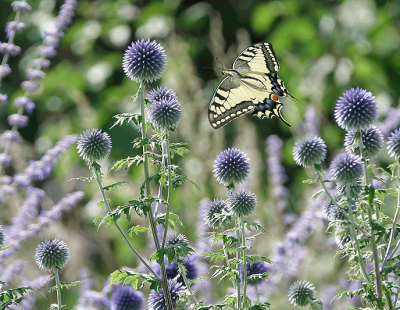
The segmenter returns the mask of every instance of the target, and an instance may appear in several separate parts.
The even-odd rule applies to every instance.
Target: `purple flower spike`
[[[31,181],[30,181],[29,177],[23,174],[16,174],[14,177],[14,182],[23,187],[26,188],[29,186]]]
[[[0,104],[6,102],[8,98],[8,96],[4,94],[1,94],[0,92]]]
[[[0,79],[4,77],[5,77],[11,73],[11,69],[8,64],[3,64],[5,65],[0,65]]]
[[[12,158],[8,155],[4,153],[1,153],[0,156],[0,166],[7,167],[11,166],[12,164]]]
[[[13,114],[9,116],[8,117],[8,121],[10,125],[10,126],[14,126],[18,128],[23,128],[27,126],[28,122],[28,117],[23,115],[17,114]]]
[[[23,107],[25,108],[27,104],[27,103],[31,101],[28,97],[22,96],[18,97],[14,100],[14,105],[17,107]]]
[[[11,3],[11,7],[12,6],[14,12],[21,11],[23,13],[29,13],[27,12],[31,11],[31,6],[27,3],[24,1],[15,1]]]
[[[55,49],[53,45],[49,46],[46,46],[42,45],[37,48],[38,54],[44,57],[48,58],[52,58],[57,54]]]
[[[122,67],[126,75],[131,79],[138,82],[151,82],[160,78],[166,66],[166,56],[163,47],[155,41],[141,39],[134,42],[127,49],[123,57]]]
[[[29,69],[26,74],[27,78],[33,80],[39,80],[43,79],[46,75],[42,70],[39,70]]]
[[[7,130],[0,136],[4,139],[8,141],[10,141],[14,143],[20,143],[20,142],[22,139],[21,135],[16,131]]]
[[[51,63],[50,60],[42,58],[38,58],[33,61],[33,65],[38,67],[41,68],[47,68],[49,67]]]
[[[21,51],[20,47],[19,47],[12,43],[0,43],[0,53],[5,54],[9,54],[12,56],[17,56],[20,52]]]
[[[35,91],[39,88],[39,84],[35,82],[31,81],[25,81],[21,83],[21,88],[24,90],[31,92]]]
[[[25,24],[21,22],[13,21],[7,23],[6,28],[7,37],[9,38],[9,37],[17,32],[19,32],[23,29],[25,28]]]

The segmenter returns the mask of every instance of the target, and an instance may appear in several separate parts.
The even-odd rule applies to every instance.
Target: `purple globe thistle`
[[[345,218],[345,216],[342,211],[338,209],[336,205],[331,201],[333,200],[328,199],[324,204],[322,209],[324,214],[325,218],[330,221],[340,220],[344,220]],[[348,210],[347,206],[346,208],[346,212]]]
[[[164,294],[162,290],[158,290],[160,291],[152,291],[150,292],[148,302],[149,306],[149,310],[167,310]],[[170,292],[173,305],[175,307],[176,302],[179,300],[179,293],[185,290],[185,287],[180,283],[173,283],[169,281]]]
[[[338,155],[333,161],[330,168],[333,176],[339,184],[351,185],[357,183],[361,178],[363,174],[363,165],[362,161],[358,156],[350,154],[344,155]]]
[[[41,269],[52,271],[54,269],[61,269],[66,263],[68,259],[69,255],[69,250],[66,243],[58,239],[46,240],[40,244],[36,249],[35,254],[35,258],[36,262]]]
[[[217,199],[215,199],[207,204],[207,209],[204,218],[205,223],[210,226],[214,228],[215,228],[221,225],[222,223],[220,219],[216,218],[216,215],[220,215],[224,211],[229,212],[229,210],[225,201]]]
[[[198,273],[196,263],[193,258],[193,256],[189,257],[191,258],[183,258],[184,262],[182,265],[185,267],[186,271],[186,276],[188,280],[192,280],[196,278]],[[173,262],[169,265],[167,260],[165,260],[165,264],[167,276],[168,279],[171,280],[175,279],[178,275],[179,273],[179,267],[177,262]],[[181,285],[185,286],[184,280],[182,276],[180,276],[177,278],[177,282],[183,284]]]
[[[348,225],[346,226],[336,226],[334,238],[336,243],[340,249],[344,250],[347,246],[347,245],[351,240],[351,233],[350,226]]]
[[[3,246],[4,240],[4,231],[2,226],[0,224],[0,247]]]
[[[189,243],[189,241],[187,237],[181,234],[178,235],[174,234],[170,234],[172,235],[168,235],[166,241],[166,246],[173,245],[188,245]]]
[[[350,185],[350,197],[356,199],[358,198],[364,187],[359,183],[355,183]],[[336,188],[337,192],[336,191],[337,196],[346,196],[347,194],[347,186],[344,184],[338,184]]]
[[[97,129],[91,129],[93,130],[88,130],[79,136],[77,143],[78,154],[87,162],[89,163],[93,161],[97,161],[101,160],[109,155],[111,151],[112,145],[111,139],[107,133]]]
[[[375,98],[372,93],[360,88],[356,89],[352,88],[349,90],[344,92],[342,96],[337,101],[334,112],[335,120],[340,127],[347,130],[356,130],[365,129],[372,125],[377,118],[377,106]]]
[[[395,157],[396,159],[400,159],[400,129],[395,129],[397,130],[393,131],[388,139],[387,146],[389,153],[389,154],[391,157]]]
[[[312,283],[304,281],[295,281],[290,287],[288,291],[289,300],[291,304],[301,307],[305,307],[309,305],[314,299],[315,301],[315,294],[316,292],[314,287]]]
[[[215,176],[220,183],[226,186],[230,185],[232,183],[240,183],[244,181],[247,177],[249,173],[250,165],[249,159],[245,153],[236,148],[228,148],[217,155],[217,157],[214,163],[214,169],[213,171]]]
[[[19,132],[10,130],[7,130],[0,136],[4,139],[14,143],[19,143],[22,139],[21,134],[20,136]]]
[[[254,275],[261,275],[265,273],[267,273],[267,268],[266,263],[259,260],[255,260],[253,264],[251,266],[249,261],[247,261],[246,266],[248,282],[249,285],[257,285],[263,281],[265,279],[261,278],[248,278]]]
[[[311,167],[317,164],[319,164],[324,160],[326,156],[327,148],[324,141],[320,137],[316,136],[309,136],[300,141],[297,141],[293,150],[293,154],[295,162],[299,165],[305,167]]]
[[[147,95],[147,99],[152,102],[160,101],[161,99],[168,100],[176,100],[178,99],[174,91],[165,87],[166,88],[157,87],[157,88],[150,90],[149,94]]]
[[[9,116],[8,117],[8,121],[10,125],[10,126],[14,126],[18,128],[23,128],[27,126],[29,120],[27,116],[18,114],[13,114]]]
[[[141,39],[134,42],[127,48],[123,57],[122,66],[125,74],[131,79],[138,82],[151,82],[160,78],[166,66],[166,56],[163,47],[155,41]]]
[[[1,153],[0,156],[0,166],[6,167],[10,167],[12,164],[12,159],[9,155],[5,153]]]
[[[228,205],[231,211],[237,216],[247,216],[251,214],[254,210],[257,204],[257,200],[255,195],[249,191],[245,190],[242,190],[238,192],[233,192],[230,196],[228,201]]]
[[[373,125],[368,128],[361,131],[364,150],[364,154],[366,157],[373,158],[377,156],[381,150],[383,145],[383,136],[381,132],[377,127]],[[360,156],[360,150],[358,145],[354,148],[355,136],[357,131],[352,130],[348,131],[345,137],[345,148],[348,153],[353,154]]]
[[[172,127],[176,127],[180,121],[182,117],[182,109],[180,103],[175,99],[169,99],[163,98],[158,101],[154,101],[150,106],[147,111],[149,119],[153,126],[157,128],[166,130]]]
[[[144,296],[141,292],[137,292],[130,286],[124,286],[120,287],[117,287],[113,293],[110,300],[110,306],[109,306],[111,310],[138,310],[143,309],[144,300]]]

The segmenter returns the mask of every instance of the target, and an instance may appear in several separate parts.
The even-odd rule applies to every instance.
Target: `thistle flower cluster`
[[[364,153],[363,155],[369,158],[375,158],[380,152],[383,146],[383,136],[380,130],[375,126],[373,125],[365,129],[361,130],[362,141],[364,148]],[[355,138],[357,131],[352,130],[348,131],[345,137],[345,143],[344,143],[346,150],[349,154],[354,154],[360,156],[360,150],[358,146],[354,146],[355,142]]]
[[[46,240],[40,244],[36,249],[35,254],[35,259],[38,266],[42,269],[50,271],[57,269],[61,269],[66,263],[68,259],[69,255],[69,250],[66,243],[58,239]]]
[[[294,305],[300,307],[305,307],[309,305],[315,298],[315,289],[313,285],[309,282],[303,281],[297,281],[290,286],[288,293],[289,297],[289,301]]]
[[[130,285],[126,285],[128,286],[117,287],[113,293],[110,300],[110,306],[109,306],[111,310],[139,310],[143,309],[144,297],[142,293],[135,291]]]
[[[170,96],[156,96],[161,98],[161,99],[153,101],[147,111],[149,119],[153,126],[161,130],[166,130],[172,127],[176,127],[180,121],[182,117],[182,109],[180,104],[177,99]]]
[[[111,139],[107,133],[97,129],[94,129],[86,131],[78,137],[77,144],[78,154],[88,163],[95,161],[99,161],[103,159],[109,155],[111,151],[112,145]]]
[[[162,290],[158,290],[160,291],[152,291],[150,292],[148,300],[149,310],[167,310],[167,308],[164,295]],[[181,283],[173,282],[169,281],[170,292],[173,305],[175,307],[176,302],[179,300],[179,294],[185,290],[185,288]]]
[[[387,146],[389,153],[389,154],[391,157],[395,157],[398,161],[400,158],[400,129],[396,129],[395,131],[391,133],[390,137],[388,139]]]
[[[236,148],[228,148],[217,155],[214,166],[214,173],[217,180],[223,185],[227,186],[233,183],[242,183],[247,177],[249,173],[250,165],[249,159],[245,153]]]
[[[331,168],[331,172],[334,177],[338,183],[348,185],[356,184],[362,178],[363,174],[363,164],[361,158],[355,155],[349,154],[344,155],[339,155],[332,161]]]
[[[246,216],[250,215],[254,211],[257,204],[257,200],[255,195],[249,191],[247,190],[242,190],[238,192],[233,192],[230,196],[228,200],[228,204],[230,211],[234,214],[239,217],[242,216]]]
[[[204,216],[204,222],[208,225],[214,228],[218,227],[221,223],[221,220],[218,220],[217,216],[223,213],[223,211],[228,212],[229,212],[228,206],[227,205],[225,201],[217,199],[215,199],[207,204],[206,208],[206,212]]]
[[[320,137],[316,136],[311,136],[306,138],[301,141],[297,141],[293,150],[294,159],[298,165],[305,167],[311,167],[319,164],[325,159],[327,150],[325,143]]]

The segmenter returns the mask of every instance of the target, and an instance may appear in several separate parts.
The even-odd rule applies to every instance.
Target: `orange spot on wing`
[[[273,96],[272,94],[272,100],[277,102],[278,100],[278,96],[274,94]]]

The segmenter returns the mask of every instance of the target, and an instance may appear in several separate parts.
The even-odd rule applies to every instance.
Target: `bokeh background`
[[[85,129],[100,128],[110,133],[113,143],[112,155],[103,163],[106,185],[123,180],[131,183],[109,195],[113,208],[138,197],[143,177],[141,166],[109,173],[107,168],[118,159],[136,155],[130,144],[140,134],[134,125],[111,128],[114,114],[139,111],[139,106],[131,100],[139,87],[122,73],[121,62],[124,51],[132,41],[142,38],[154,38],[165,47],[168,63],[163,78],[147,87],[168,87],[176,91],[183,110],[183,119],[172,141],[187,141],[192,154],[173,161],[200,187],[201,192],[189,183],[172,193],[172,210],[179,215],[184,225],[175,230],[187,235],[194,245],[199,243],[199,205],[210,199],[225,197],[225,189],[216,182],[212,172],[215,156],[226,147],[238,147],[250,156],[252,173],[244,186],[258,195],[258,208],[252,219],[260,221],[269,232],[254,242],[253,253],[274,257],[300,216],[311,210],[310,224],[302,232],[301,252],[293,263],[290,275],[275,277],[277,283],[263,293],[276,309],[293,309],[287,299],[287,288],[296,279],[312,281],[328,309],[340,309],[354,301],[344,300],[329,305],[329,299],[349,285],[346,274],[348,267],[346,259],[335,255],[337,249],[321,212],[324,197],[311,204],[310,199],[317,186],[304,184],[302,180],[314,177],[312,173],[297,166],[292,157],[294,142],[307,134],[319,133],[326,142],[329,150],[325,167],[343,147],[344,132],[334,122],[333,113],[336,100],[349,87],[361,87],[375,94],[379,109],[379,126],[385,135],[400,125],[399,99],[400,93],[400,1],[351,0],[345,1],[290,0],[276,1],[183,1],[177,0],[149,1],[97,0],[93,1],[79,1],[73,23],[66,33],[39,90],[32,96],[38,107],[30,117],[28,128],[20,130],[25,142],[11,150],[13,157],[18,158],[13,171],[5,171],[8,175],[23,170],[31,159],[37,160],[66,134],[79,134]],[[73,147],[58,163],[50,179],[35,184],[45,190],[47,195],[41,207],[45,211],[67,193],[81,188],[85,193],[85,199],[58,222],[54,223],[35,238],[25,243],[15,257],[27,261],[26,276],[37,277],[44,273],[34,264],[34,250],[39,242],[46,238],[61,238],[67,242],[72,253],[62,276],[65,281],[78,281],[81,268],[88,268],[94,281],[92,288],[101,292],[110,272],[123,266],[134,268],[139,266],[113,227],[96,227],[92,220],[105,212],[95,205],[101,198],[96,184],[72,180],[80,176],[90,176],[90,172]],[[282,97],[284,118],[292,124],[291,129],[276,119],[262,120],[247,115],[219,130],[212,129],[207,119],[207,108],[220,76],[220,69],[204,69],[211,66],[230,68],[234,59],[247,45],[259,42],[271,42],[281,65],[279,74],[288,89],[300,102]],[[22,94],[20,86],[27,65],[37,56],[35,49],[62,2],[53,0],[29,0],[34,11],[21,19],[28,27],[14,41],[23,49],[19,56],[11,59],[12,74],[2,81],[1,92],[9,95],[9,102]],[[23,194],[16,193],[1,202],[0,222],[6,226],[24,199]],[[0,0],[0,30],[15,17],[8,0]],[[151,256],[151,239],[144,234],[131,240],[145,257]],[[0,132],[8,129],[7,116],[16,111],[10,103],[0,106]],[[63,292],[67,310],[75,308],[79,294],[79,287]],[[226,285],[219,285],[208,295],[219,301],[225,293]],[[34,309],[45,309],[55,297],[47,294],[48,301],[39,296]],[[133,216],[131,224],[121,218],[121,224],[126,230],[130,225],[147,224],[146,220]],[[377,164],[390,164],[389,156],[384,152],[377,160]],[[389,200],[384,212],[393,213]],[[1,31],[0,40],[5,40],[5,33]]]

